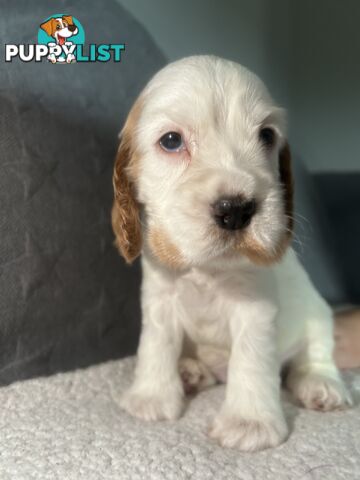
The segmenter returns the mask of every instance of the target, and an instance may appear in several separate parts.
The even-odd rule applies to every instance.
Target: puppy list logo
[[[86,48],[85,43],[85,34],[84,29],[78,19],[70,15],[64,14],[55,14],[45,20],[40,26],[38,32],[38,44],[5,44],[5,61],[10,62],[17,57],[24,62],[34,61],[41,62],[44,58],[54,64],[68,64],[78,62],[106,62],[110,61],[121,62],[121,54],[125,49],[125,44],[89,44]]]

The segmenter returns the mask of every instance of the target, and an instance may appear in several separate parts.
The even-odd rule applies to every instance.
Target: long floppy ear
[[[46,35],[52,36],[54,32],[56,27],[55,28],[56,21],[54,18],[50,18],[49,20],[41,24],[40,27],[42,29],[48,34]]]
[[[128,264],[132,263],[140,254],[142,242],[141,235],[140,210],[139,204],[136,198],[136,187],[134,182],[136,177],[138,158],[135,149],[133,135],[140,112],[140,103],[138,99],[130,113],[121,134],[121,140],[116,157],[113,175],[114,201],[112,211],[112,226],[116,237],[115,244]]]
[[[68,24],[69,25],[73,25],[73,18],[72,16],[64,15],[63,14],[62,19],[65,20]]]
[[[284,192],[284,197],[285,213],[287,217],[288,221],[288,236],[291,237],[293,230],[293,215],[294,193],[294,182],[292,173],[291,162],[291,154],[289,144],[286,142],[279,154],[279,174],[280,180],[283,186]]]

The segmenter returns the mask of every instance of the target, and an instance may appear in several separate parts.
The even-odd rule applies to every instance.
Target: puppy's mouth
[[[62,36],[58,35],[58,42],[60,46],[61,44],[61,46],[65,44],[66,38]]]
[[[215,234],[215,238],[222,243],[225,249],[233,249],[236,245],[242,241],[243,237],[248,234],[249,227],[255,215],[259,210],[259,202],[254,199],[248,200],[239,195],[235,197],[226,197],[222,198],[211,205],[212,230]]]
[[[213,251],[214,257],[235,258],[239,255],[247,257],[253,264],[265,266],[270,265],[279,261],[285,252],[291,241],[291,235],[285,230],[278,240],[270,245],[265,242],[263,236],[255,229],[251,227],[251,222],[247,215],[243,214],[240,222],[241,226],[238,229],[238,224],[232,219],[228,219],[221,217],[220,220],[216,219],[216,225],[212,225],[208,235],[212,240]],[[255,212],[255,208],[249,207],[250,210]]]

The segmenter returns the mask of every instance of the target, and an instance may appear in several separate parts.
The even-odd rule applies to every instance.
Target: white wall
[[[288,0],[277,0],[271,5],[271,0],[227,0],[222,2],[218,0],[117,0],[145,26],[170,61],[192,54],[213,54],[225,57],[242,63],[262,77],[270,87],[274,95],[278,95],[280,101],[286,101],[286,88],[287,82],[283,80],[281,69],[286,64],[287,52],[287,47],[286,43],[275,50],[271,48],[272,42],[276,43],[279,36],[283,36],[275,27],[275,22],[270,22],[269,18],[273,17],[287,28],[287,22],[281,20],[286,18],[288,14],[286,8]]]
[[[293,149],[312,171],[360,170],[360,105],[360,0],[234,0],[119,0],[147,29],[156,42],[170,60],[197,53],[211,53],[235,60],[245,65],[260,75],[267,84],[275,99],[289,109],[290,139]]]

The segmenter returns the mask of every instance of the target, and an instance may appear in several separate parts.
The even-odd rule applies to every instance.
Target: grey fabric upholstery
[[[343,273],[340,264],[340,255],[336,256],[336,247],[332,230],[332,223],[327,214],[321,193],[318,190],[313,178],[305,168],[302,162],[295,156],[293,160],[293,166],[295,181],[294,235],[293,246],[316,287],[320,292],[331,304],[336,305],[346,303],[349,297],[345,288]]]
[[[338,267],[341,271],[345,290],[344,295],[345,301],[359,305],[360,303],[360,275],[359,271],[360,259],[360,252],[359,248],[360,240],[360,174],[356,172],[350,173],[337,173],[320,173],[316,175],[314,180],[317,187],[324,202],[326,215],[330,222],[331,229],[329,238],[333,241],[334,246],[334,250],[339,261]]]
[[[2,65],[0,72],[0,287],[0,383],[7,383],[20,378],[81,366],[134,352],[137,342],[139,322],[138,291],[140,275],[138,266],[126,268],[112,244],[113,236],[110,226],[110,211],[112,200],[111,178],[118,133],[131,104],[148,78],[166,62],[145,31],[115,1],[107,1],[105,9],[97,3],[84,0],[56,2],[56,6],[45,0],[32,1],[1,1],[0,43],[36,43],[39,24],[54,13],[68,13],[79,19],[85,29],[86,43],[127,43],[122,63],[55,65],[48,63],[23,63],[17,60]]]

